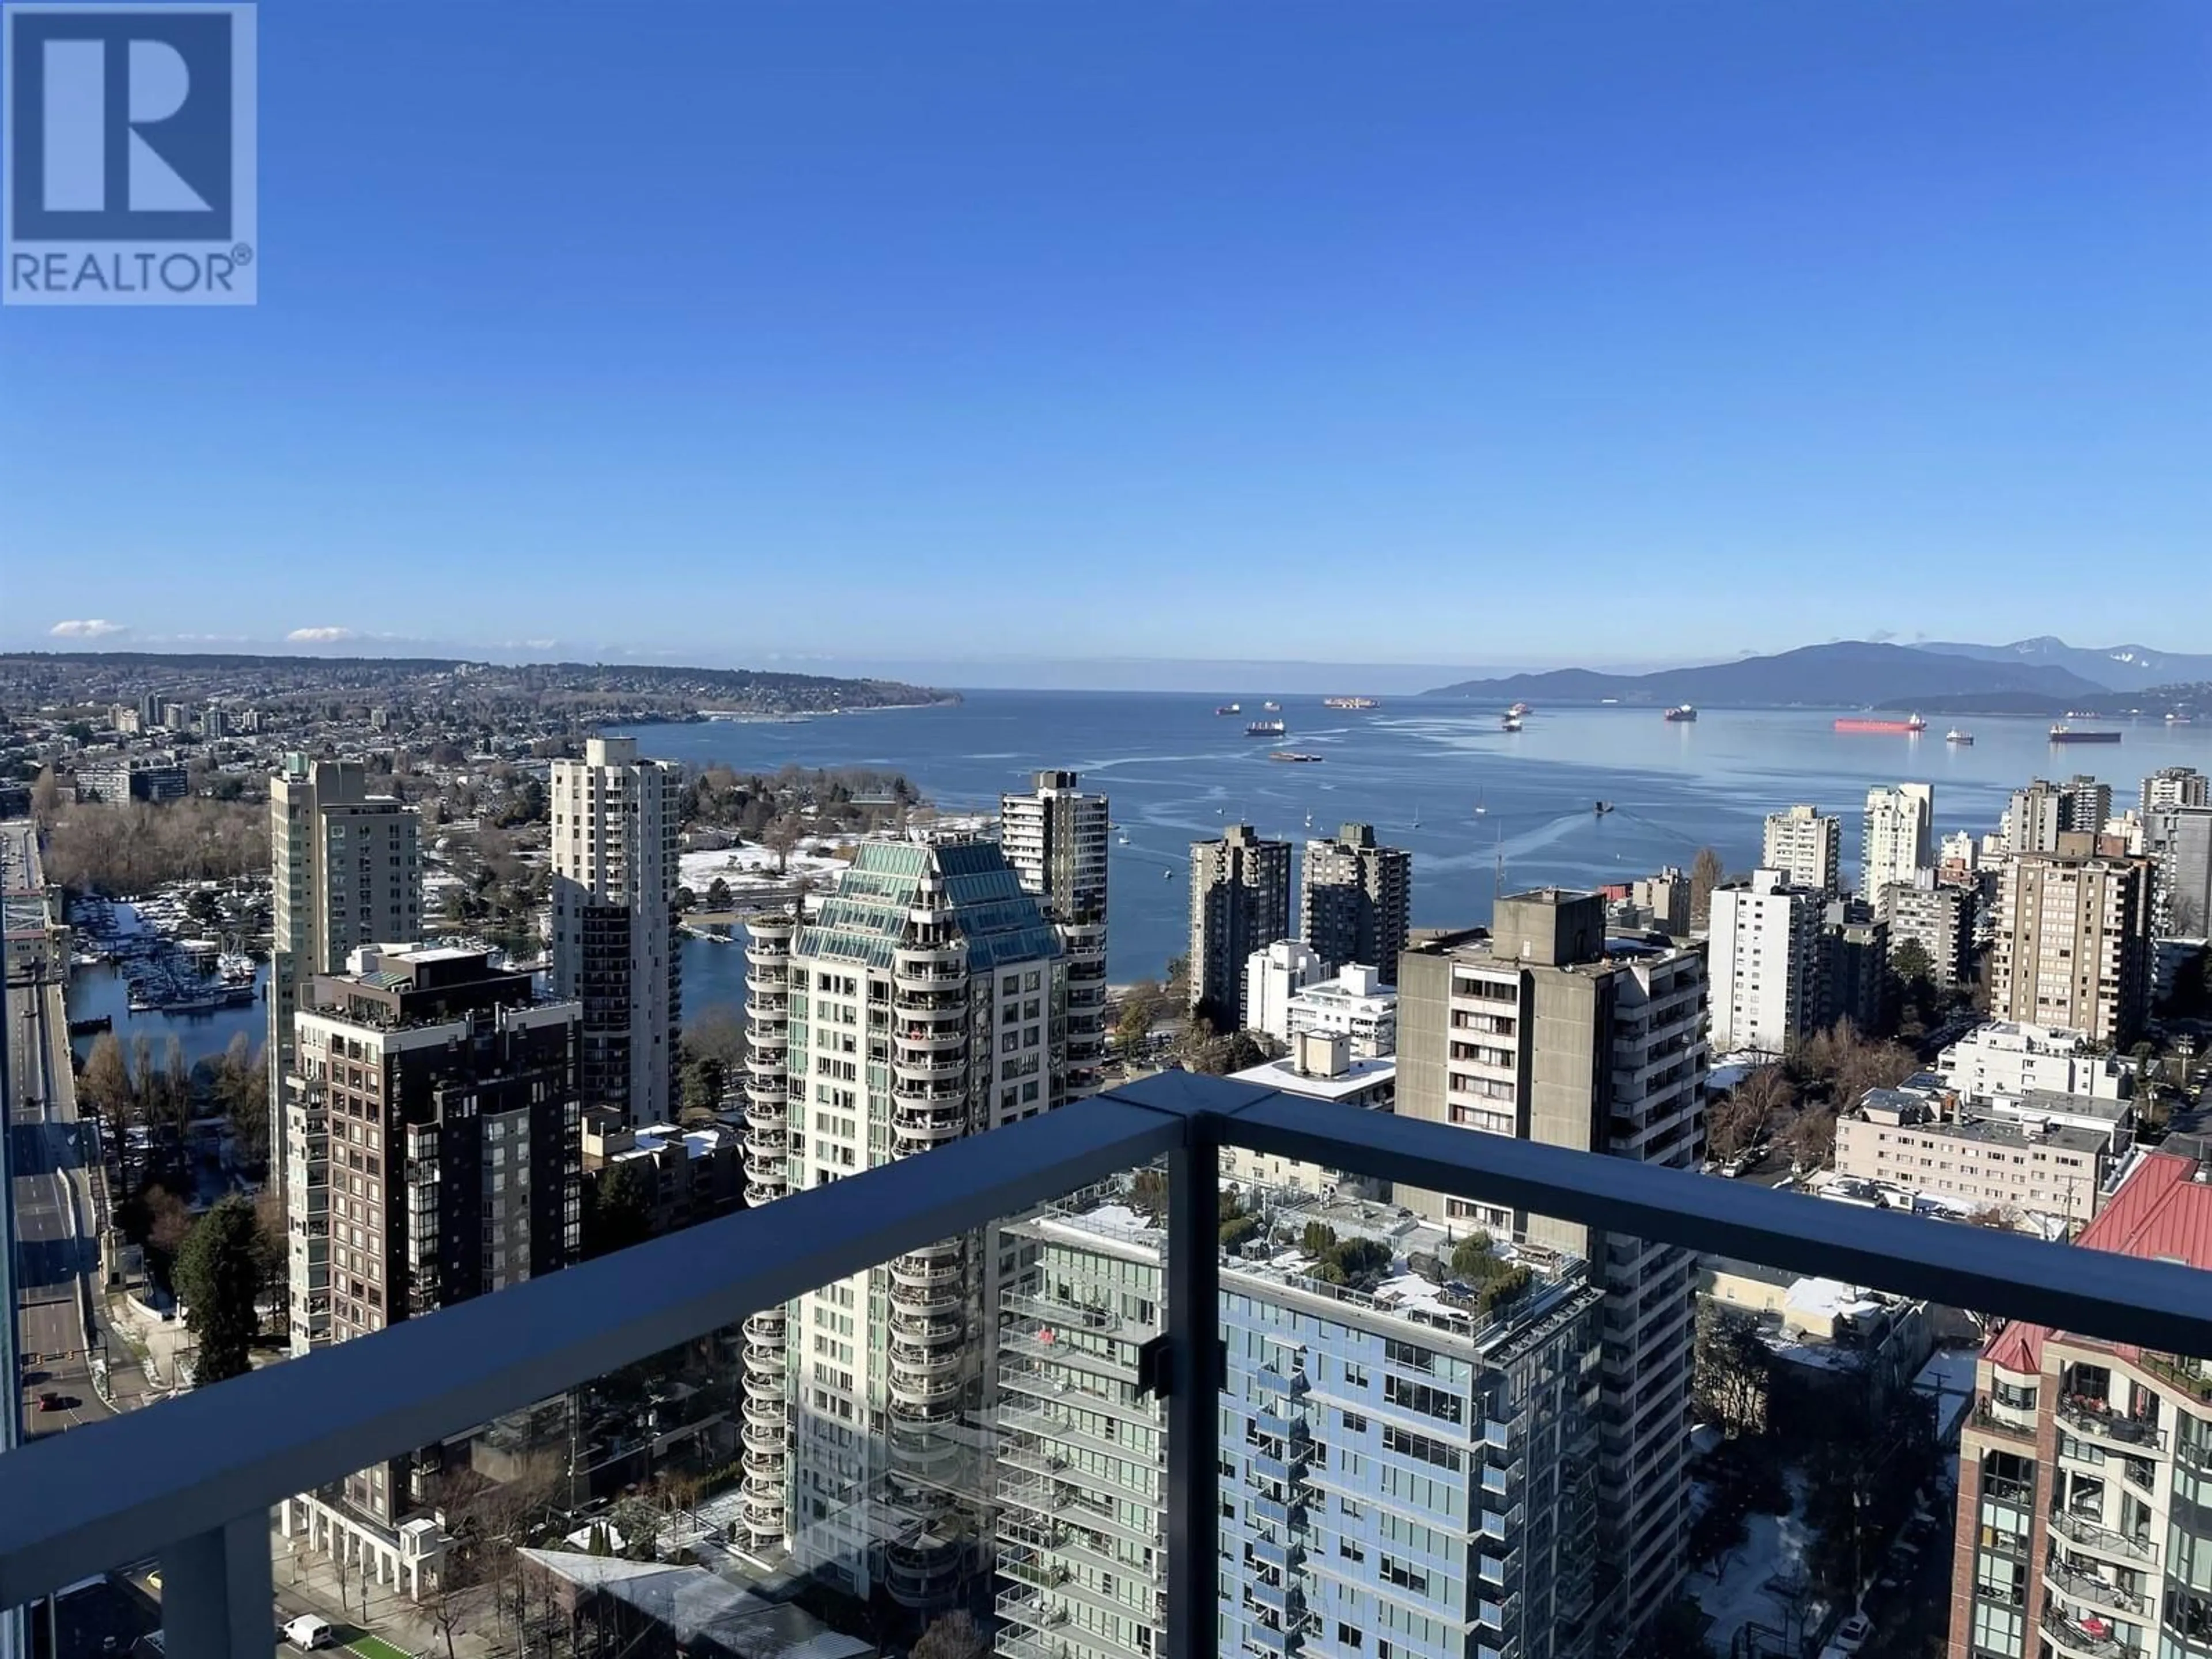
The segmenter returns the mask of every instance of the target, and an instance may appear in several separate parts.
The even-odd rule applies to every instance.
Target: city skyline
[[[2189,477],[2212,423],[2179,340],[2201,330],[2206,256],[2199,12],[2172,3],[2107,16],[1961,3],[1898,29],[1887,12],[1714,7],[1680,19],[1622,11],[1596,32],[1554,10],[1238,18],[875,14],[861,29],[776,10],[560,11],[520,29],[480,10],[271,7],[261,69],[266,240],[260,306],[216,315],[50,312],[10,319],[0,453],[15,643],[239,636],[321,644],[424,634],[428,615],[498,611],[486,642],[599,639],[693,657],[714,646],[890,659],[927,636],[953,657],[990,657],[1049,605],[1061,653],[1448,663],[1490,656],[1487,621],[1510,610],[1516,655],[1711,658],[1792,643],[1726,607],[1677,606],[1663,640],[1590,602],[1607,587],[1709,591],[1755,572],[1773,617],[1820,592],[1826,634],[1949,632],[1948,584],[1914,594],[1825,580],[1829,568],[2006,569],[1977,593],[1978,633],[2008,639],[2049,629],[2049,584],[2092,565],[2180,585],[2209,524]],[[2083,584],[2067,608],[2075,637],[2126,638],[2139,608],[2125,584]],[[903,586],[907,602],[874,613],[820,602],[852,578]],[[1006,586],[899,582],[905,570],[1029,569]],[[588,100],[597,124],[547,125],[547,100]],[[1418,610],[1360,600],[1419,589]]]

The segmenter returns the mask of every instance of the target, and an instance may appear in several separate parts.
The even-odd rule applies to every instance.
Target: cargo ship
[[[1374,697],[1338,696],[1325,697],[1322,701],[1322,707],[1336,710],[1356,711],[1371,710],[1380,706],[1379,700]]]
[[[1663,719],[1669,723],[1694,722],[1698,719],[1697,708],[1692,705],[1686,702],[1684,704],[1670,707],[1664,711]]]
[[[1247,737],[1256,738],[1280,737],[1286,732],[1285,722],[1280,719],[1255,721],[1249,724],[1245,729]]]
[[[2062,722],[2050,727],[2049,740],[2051,744],[2118,744],[2123,738],[2119,731],[2076,730]]]
[[[1917,713],[1905,720],[1855,717],[1838,718],[1833,721],[1833,730],[1838,732],[1897,734],[1917,734],[1926,730],[1928,722]]]
[[[1218,706],[1213,712],[1218,716],[1233,715],[1241,713],[1241,703],[1231,702]]]

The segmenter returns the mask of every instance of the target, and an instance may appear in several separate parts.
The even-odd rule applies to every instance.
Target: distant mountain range
[[[1915,642],[1914,649],[1978,660],[2063,668],[2111,691],[2137,691],[2178,683],[2212,681],[2212,654],[2162,652],[2132,643],[2100,648],[2073,647],[2053,636],[2041,636],[1999,646],[1947,642]]]
[[[1710,705],[1856,708],[1917,697],[1968,698],[1995,693],[2025,694],[2063,703],[2098,694],[2109,689],[2066,666],[1866,641],[1842,641],[1711,665],[1623,676],[1569,669],[1461,682],[1424,695],[1491,702],[1599,702],[1661,706],[1686,702]]]

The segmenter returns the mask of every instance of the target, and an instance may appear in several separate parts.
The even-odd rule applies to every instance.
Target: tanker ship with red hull
[[[1906,720],[1850,717],[1838,718],[1833,722],[1833,730],[1838,732],[1890,734],[1917,734],[1928,729],[1924,718],[1916,713]]]

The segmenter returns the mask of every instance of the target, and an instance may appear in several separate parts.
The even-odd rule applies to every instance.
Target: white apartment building
[[[2146,817],[2154,809],[2161,807],[2184,807],[2212,805],[2212,779],[2194,767],[2177,765],[2160,769],[2144,778],[2140,787],[2139,811]]]
[[[1312,983],[1291,995],[1287,1005],[1287,1041],[1304,1032],[1346,1036],[1354,1058],[1378,1058],[1391,1055],[1395,1051],[1397,996],[1395,987],[1383,985],[1376,969],[1353,963],[1342,969],[1335,977]]]
[[[1791,884],[1783,872],[1762,867],[1745,881],[1726,884],[1711,893],[1708,939],[1711,1006],[1711,1042],[1723,1053],[1748,1051],[1778,1055],[1811,1028],[1816,1017],[1823,895],[1815,889]]]
[[[1244,1027],[1288,1042],[1290,1035],[1290,1006],[1293,997],[1328,977],[1332,968],[1310,946],[1294,939],[1278,939],[1251,953],[1244,967]]]
[[[583,1090],[587,1104],[615,1106],[633,1123],[669,1121],[678,1107],[681,958],[672,921],[678,864],[679,773],[673,765],[639,758],[635,738],[589,738],[584,760],[557,759],[551,769],[552,959],[555,992],[583,1005]]]
[[[835,895],[809,921],[757,925],[750,963],[748,1202],[821,1184],[1058,1106],[1065,1097],[1064,1058],[1052,1035],[1065,962],[1053,929],[994,841],[863,844]],[[996,1266],[982,1235],[935,1243],[746,1321],[744,1528],[756,1549],[787,1546],[795,1562],[865,1598],[879,1588],[908,1607],[946,1605],[981,1562],[973,1443],[995,1324]]]
[[[1923,782],[1872,787],[1867,793],[1863,830],[1860,895],[1870,903],[1878,903],[1884,887],[1893,883],[1913,884],[1922,870],[1932,868],[1933,785]]]
[[[2080,1031],[2005,1020],[1992,1020],[1973,1029],[1942,1050],[1935,1068],[1948,1086],[1963,1098],[1972,1102],[2018,1101],[2032,1091],[2118,1101],[2132,1097],[2134,1080],[2131,1063],[2107,1052],[2099,1052]]]
[[[1345,1035],[1304,1032],[1291,1038],[1291,1054],[1231,1074],[1231,1079],[1355,1110],[1389,1111],[1395,1097],[1395,1061],[1390,1058],[1354,1058]],[[1222,1178],[1309,1194],[1319,1194],[1339,1189],[1364,1189],[1371,1184],[1312,1163],[1234,1146],[1224,1146],[1219,1153]]]
[[[1761,869],[1781,872],[1790,884],[1811,890],[1832,897],[1841,890],[1841,819],[1820,813],[1814,805],[1800,804],[1765,818]]]
[[[1072,1098],[1096,1091],[1105,1055],[1109,805],[1105,795],[1082,792],[1079,773],[1050,769],[1036,773],[1031,791],[1001,796],[1001,845],[1024,890],[1037,898],[1060,942],[1066,962],[1066,1006],[1055,1019],[1064,1034],[1067,1094]]]
[[[292,753],[269,782],[273,888],[271,970],[268,988],[270,1124],[286,1208],[290,1346],[296,1355],[329,1340],[331,1324],[328,1254],[328,1133],[324,1112],[304,1099],[295,1085],[295,1017],[316,975],[343,971],[353,951],[371,944],[414,942],[422,927],[418,814],[395,799],[368,795],[365,767],[359,762],[315,761]]]

